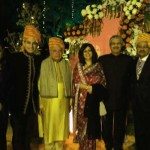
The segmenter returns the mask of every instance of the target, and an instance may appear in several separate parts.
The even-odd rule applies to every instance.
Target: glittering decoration
[[[31,4],[26,2],[22,4],[22,7],[19,14],[18,15],[19,20],[18,20],[16,24],[19,26],[23,27],[27,24],[34,24],[36,26],[40,25],[39,24],[39,23],[40,18],[41,20],[42,12],[39,6],[37,5],[39,4],[30,5]]]

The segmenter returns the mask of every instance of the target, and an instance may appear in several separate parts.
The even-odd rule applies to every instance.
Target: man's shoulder
[[[126,54],[121,54],[121,56],[125,59],[129,61],[133,61],[133,57],[130,56]]]
[[[50,61],[50,57],[45,58],[43,61],[42,59],[42,64],[46,64]]]
[[[22,61],[26,58],[25,57],[23,53],[24,52],[13,52],[9,53],[9,57],[8,55],[7,58],[8,62],[14,63]]]
[[[111,54],[104,54],[106,55],[102,55],[98,58],[99,62],[101,60],[103,60],[111,57]]]
[[[99,58],[105,58],[110,57],[111,54],[106,54],[99,56]]]

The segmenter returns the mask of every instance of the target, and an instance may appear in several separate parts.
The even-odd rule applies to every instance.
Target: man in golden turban
[[[41,35],[39,31],[35,26],[31,25],[26,25],[24,31],[23,35],[23,39],[26,39],[31,37],[34,38],[37,43],[40,43],[41,41]]]
[[[11,116],[11,122],[13,133],[12,143],[13,147],[14,150],[31,150],[30,145],[31,139],[35,134],[34,130],[36,125],[37,125],[37,115],[39,106],[38,97],[39,97],[37,83],[40,70],[40,66],[42,57],[41,55],[34,55],[34,53],[37,49],[39,44],[41,41],[41,35],[37,28],[35,26],[31,25],[27,25],[24,30],[23,37],[22,51],[20,52],[15,53],[11,54],[9,59],[8,60],[8,68],[9,76],[10,86],[8,90],[9,90],[8,101],[9,99],[9,105]]]
[[[65,49],[65,45],[62,39],[57,37],[53,37],[49,38],[49,43],[48,43],[50,51],[51,50],[55,50],[55,47],[59,47],[63,52]]]
[[[49,44],[48,42],[49,48],[50,56],[42,62],[39,80],[40,103],[40,108],[42,113],[43,119],[43,125],[44,137],[45,149],[48,150],[52,149],[60,150],[64,150],[63,146],[64,142],[68,137],[69,133],[69,111],[71,92],[71,71],[70,67],[69,62],[62,58],[63,53],[65,49],[65,46],[63,40],[57,37],[53,37],[49,39]]]
[[[135,60],[134,71],[133,86],[133,109],[135,130],[136,148],[138,150],[150,149],[149,137],[150,137],[150,112],[150,54],[149,56],[150,50],[150,34],[146,33],[141,33],[143,34],[139,34],[137,40],[136,45],[138,58]]]

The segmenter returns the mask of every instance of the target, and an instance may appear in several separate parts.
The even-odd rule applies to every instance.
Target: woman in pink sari
[[[76,134],[75,140],[80,143],[79,144],[80,150],[96,150],[96,139],[99,139],[101,136],[100,115],[99,117],[99,103],[100,101],[105,99],[106,92],[105,89],[105,78],[103,72],[102,66],[98,63],[97,62],[97,54],[94,48],[91,44],[87,43],[85,43],[85,45],[84,43],[79,51],[78,58],[79,56],[79,61],[76,65],[73,72],[73,85],[74,107],[74,113],[73,117],[74,121],[74,131]]]

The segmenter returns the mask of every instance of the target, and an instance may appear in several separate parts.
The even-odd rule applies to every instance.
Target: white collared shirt
[[[137,79],[139,79],[139,77],[142,71],[144,65],[149,55],[146,56],[142,58],[139,58],[137,62],[137,67],[136,65],[137,69]],[[140,65],[141,65],[139,70],[138,68],[138,64],[141,63]]]

